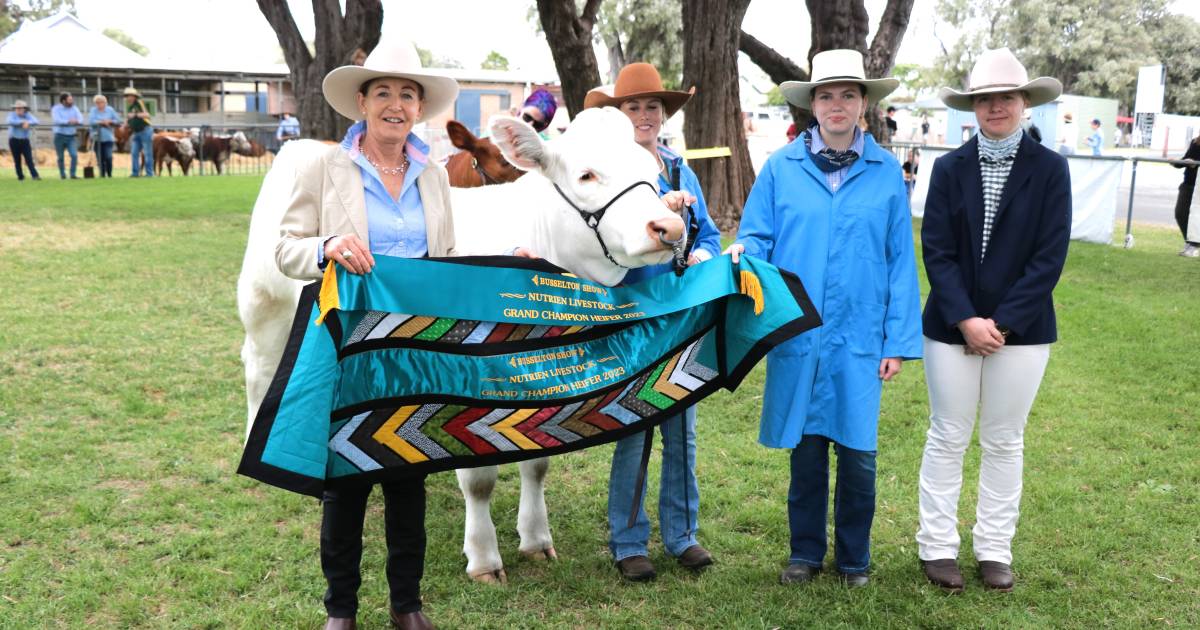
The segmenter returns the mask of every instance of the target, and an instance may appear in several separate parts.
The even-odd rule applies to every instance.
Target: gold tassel
[[[326,266],[318,299],[319,315],[315,322],[317,325],[321,325],[329,311],[340,308],[338,292],[336,269],[336,264],[330,260]]]
[[[765,300],[761,284],[756,275],[749,271],[743,270],[740,273],[740,293],[749,296],[754,302],[754,312],[756,316],[763,312],[765,305]]]

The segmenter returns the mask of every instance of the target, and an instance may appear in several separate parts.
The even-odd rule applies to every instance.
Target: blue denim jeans
[[[58,134],[53,134],[53,141],[57,157],[57,165],[59,169],[61,178],[65,179],[67,175],[64,162],[64,151],[70,154],[70,177],[75,178],[78,157],[76,145],[76,135]]]
[[[112,178],[113,153],[114,141],[108,141],[106,142],[96,142],[95,147],[98,163],[100,177]]]
[[[31,144],[29,139],[15,138],[9,137],[9,144],[10,151],[13,158],[15,168],[18,180],[24,180],[24,174],[22,170],[22,159],[28,167],[31,177],[35,179],[39,179],[39,175],[33,160]]]
[[[663,448],[659,500],[659,524],[664,546],[669,554],[677,556],[697,543],[699,491],[695,473],[695,431],[696,413],[694,408],[688,408],[683,414],[669,418],[660,427]],[[608,516],[610,531],[610,548],[616,562],[631,556],[646,555],[650,534],[649,520],[643,506],[639,505],[634,527],[627,527],[634,498],[639,466],[644,444],[644,434],[639,433],[617,441],[612,461],[609,484]]]
[[[834,502],[835,544],[835,565],[841,573],[866,573],[870,560],[870,533],[875,507],[876,452],[850,449],[819,435],[806,435],[791,453],[791,480],[788,497],[788,509],[791,538],[790,563],[821,567],[827,550],[826,531],[829,473],[829,445],[833,443],[837,456],[837,477]]]
[[[131,141],[131,164],[132,168],[131,176],[137,177],[139,173],[139,168],[144,163],[145,176],[149,177],[153,175],[153,160],[152,156],[153,128],[148,126],[140,132],[133,133]],[[139,163],[139,158],[142,158],[142,163]]]

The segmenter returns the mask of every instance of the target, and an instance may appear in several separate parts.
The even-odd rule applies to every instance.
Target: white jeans
[[[942,343],[924,338],[924,362],[931,409],[930,423],[920,472],[919,491],[919,530],[916,536],[921,560],[957,558],[960,540],[957,528],[957,509],[962,483],[963,456],[969,444],[978,411],[980,444],[982,449],[976,519],[973,537],[976,560],[1011,563],[1011,543],[1017,525],[1022,487],[1023,453],[1023,430],[1049,359],[1049,345],[1005,346],[988,357],[964,354],[964,346]]]

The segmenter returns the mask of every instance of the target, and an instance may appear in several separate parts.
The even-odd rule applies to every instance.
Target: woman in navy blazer
[[[1061,92],[1061,83],[1046,76],[1030,82],[1025,69],[1007,48],[984,53],[972,71],[969,89],[963,92],[944,88],[939,96],[951,108],[975,112],[981,134],[934,163],[922,231],[923,255],[931,290],[923,316],[925,363],[931,413],[920,477],[920,528],[917,534],[918,552],[927,578],[952,592],[964,588],[958,564],[957,505],[962,482],[962,460],[978,417],[982,453],[976,521],[973,531],[974,550],[985,588],[1011,590],[1011,542],[1016,530],[1022,486],[1023,430],[1049,358],[1049,346],[1057,337],[1052,291],[1059,278],[1067,255],[1071,223],[1070,176],[1066,159],[1024,135],[1020,123],[1024,109],[1054,100]]]

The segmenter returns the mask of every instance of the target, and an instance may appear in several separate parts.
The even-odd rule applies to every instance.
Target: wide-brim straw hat
[[[139,91],[135,88],[130,86],[123,89],[123,95],[127,96],[131,95],[136,97],[140,97]]]
[[[395,78],[408,79],[421,85],[424,97],[422,111],[416,122],[420,122],[435,116],[452,106],[459,92],[459,85],[455,79],[423,68],[416,49],[411,42],[398,39],[383,39],[367,57],[362,66],[352,65],[338,67],[328,73],[323,81],[322,88],[324,97],[331,107],[341,115],[356,121],[364,118],[358,104],[357,95],[363,83],[378,78]]]
[[[13,109],[17,109],[20,108],[24,109],[28,109],[28,104],[23,100],[16,100],[13,105]]]
[[[585,97],[584,109],[607,106],[618,107],[625,101],[637,98],[657,98],[662,100],[665,112],[664,118],[669,118],[687,103],[695,92],[694,86],[687,91],[666,90],[663,85],[660,74],[652,63],[636,62],[627,65],[621,69],[611,90],[596,88],[589,91]]]
[[[1008,48],[1003,48],[985,51],[978,59],[971,71],[966,90],[960,91],[944,86],[939,92],[939,98],[950,108],[962,111],[973,111],[973,97],[978,95],[1018,91],[1028,93],[1030,108],[1053,101],[1062,93],[1063,88],[1061,82],[1051,77],[1039,77],[1031,81],[1026,69]]]
[[[811,103],[813,91],[821,85],[850,82],[861,85],[865,88],[867,100],[875,104],[899,87],[899,80],[892,78],[867,79],[862,55],[859,51],[846,49],[834,49],[820,52],[813,57],[809,81],[786,81],[780,84],[780,91],[789,103],[799,108],[812,111]]]

